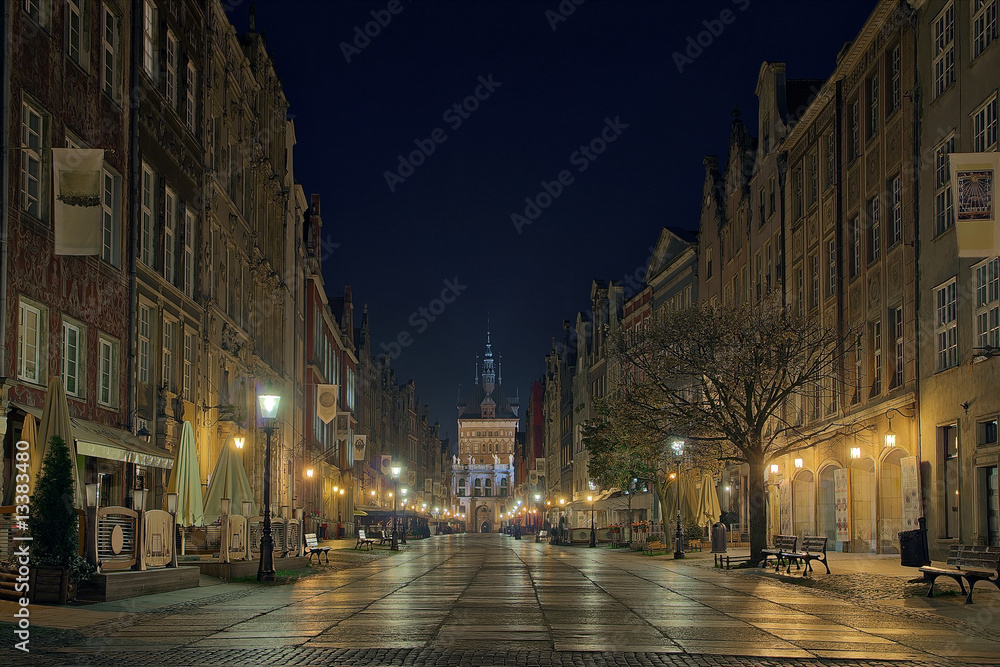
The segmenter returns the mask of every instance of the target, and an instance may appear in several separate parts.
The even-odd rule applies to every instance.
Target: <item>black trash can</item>
[[[727,529],[724,523],[718,522],[712,526],[711,531],[712,553],[727,553]]]
[[[322,523],[318,528],[318,540],[326,540],[327,527],[328,527],[326,523]]]
[[[930,564],[926,525],[925,520],[922,516],[919,520],[919,529],[898,532],[900,545],[901,566],[918,567]]]

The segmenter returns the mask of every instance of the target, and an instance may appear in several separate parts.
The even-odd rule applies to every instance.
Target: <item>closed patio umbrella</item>
[[[174,458],[174,462],[167,488],[167,493],[177,493],[176,515],[178,524],[184,526],[199,526],[204,524],[204,505],[194,433],[190,421],[184,421],[180,440]]]
[[[71,458],[74,484],[74,506],[79,509],[86,508],[84,491],[81,482],[77,462],[76,446],[73,437],[68,405],[61,378],[56,375],[50,379],[39,427],[39,447],[41,455],[38,464],[40,468],[52,436],[59,436],[66,444]]]
[[[696,515],[699,525],[703,526],[707,525],[710,526],[720,519],[721,511],[721,506],[718,497],[718,493],[712,475],[704,471],[702,478],[702,485],[699,497],[698,509]]]
[[[41,466],[42,456],[41,446],[39,446],[37,425],[34,416],[27,412],[23,422],[20,439],[28,443],[28,450],[30,457],[29,461],[30,465],[30,477],[33,482],[36,478]]]
[[[243,466],[240,453],[236,450],[234,439],[231,435],[224,444],[218,461],[212,474],[207,492],[205,495],[204,518],[207,523],[214,523],[221,514],[221,498],[231,498],[231,514],[242,514],[242,501],[251,502],[250,516],[257,516],[257,508],[246,472]]]

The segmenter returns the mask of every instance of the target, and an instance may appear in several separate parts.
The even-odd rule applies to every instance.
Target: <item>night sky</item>
[[[295,174],[307,194],[322,195],[324,230],[330,252],[325,261],[326,288],[332,297],[351,285],[358,314],[367,302],[375,351],[392,353],[398,381],[415,380],[420,402],[430,404],[431,418],[455,438],[458,387],[469,388],[484,350],[488,322],[508,394],[519,389],[525,407],[530,382],[543,376],[545,355],[565,321],[588,309],[592,279],[622,280],[643,267],[663,225],[697,230],[706,153],[725,159],[733,108],[739,106],[747,123],[756,129],[755,83],[763,60],[787,62],[787,78],[826,78],[834,69],[837,52],[858,33],[875,0],[822,2],[746,0],[646,2],[514,2],[334,2],[277,0],[255,2],[256,25],[273,53],[296,126]],[[230,18],[240,33],[247,29],[249,2],[229,0]],[[546,208],[528,209],[527,197]]]

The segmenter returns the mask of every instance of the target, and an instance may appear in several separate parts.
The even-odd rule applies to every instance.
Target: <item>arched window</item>
[[[474,494],[477,496],[481,496],[482,492],[481,479],[474,479]]]
[[[484,495],[488,497],[492,495],[492,480],[488,478],[485,481],[485,491]]]
[[[500,482],[500,496],[505,497],[508,495],[508,482],[507,478],[502,478]]]
[[[458,482],[458,486],[457,495],[464,498],[466,490],[466,480],[461,478]]]

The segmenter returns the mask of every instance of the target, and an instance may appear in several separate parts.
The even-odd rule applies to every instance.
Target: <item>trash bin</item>
[[[344,536],[344,528],[342,524],[338,522],[336,527],[337,533],[337,539],[342,539]]]
[[[931,564],[927,538],[926,521],[924,517],[918,519],[919,525],[918,529],[899,532],[901,566],[918,567]]]
[[[319,526],[318,534],[318,539],[325,540],[327,532],[328,524],[324,523]]]
[[[712,553],[727,553],[727,529],[724,523],[718,522],[712,525],[711,531]]]

